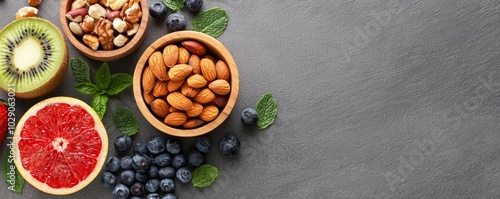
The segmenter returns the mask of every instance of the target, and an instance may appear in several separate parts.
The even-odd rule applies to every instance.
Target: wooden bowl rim
[[[192,31],[177,31],[163,36],[151,44],[144,52],[137,63],[133,77],[133,91],[137,106],[147,121],[160,131],[173,136],[182,137],[193,137],[205,134],[212,131],[225,121],[234,107],[238,96],[239,88],[239,73],[235,62],[232,56],[223,44],[216,39],[203,33]],[[216,119],[197,128],[193,129],[181,129],[168,126],[162,121],[155,117],[144,102],[141,81],[143,69],[147,64],[150,55],[158,49],[161,49],[169,44],[178,43],[185,40],[195,40],[200,42],[206,46],[208,51],[217,58],[226,62],[230,71],[231,77],[230,81],[231,87],[231,91],[229,95],[227,104]]]
[[[140,45],[143,41],[145,37],[148,25],[149,13],[149,8],[147,0],[140,0],[140,3],[142,15],[140,23],[138,32],[133,35],[132,39],[127,42],[124,46],[111,50],[94,50],[85,45],[81,40],[76,38],[69,28],[69,20],[65,17],[66,13],[70,10],[71,4],[74,0],[62,0],[60,6],[60,19],[62,28],[64,33],[72,45],[79,51],[86,56],[92,59],[102,61],[112,61],[120,59],[130,54],[136,50]]]

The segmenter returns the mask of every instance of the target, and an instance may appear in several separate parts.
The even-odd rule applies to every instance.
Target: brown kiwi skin
[[[52,78],[44,84],[40,86],[33,90],[24,92],[15,92],[15,98],[30,99],[37,98],[46,95],[51,92],[60,85],[66,74],[68,67],[68,59],[69,61],[68,54],[67,45],[65,41],[64,37],[59,29],[51,22],[47,20],[40,18],[37,19],[43,20],[47,22],[53,26],[58,32],[61,38],[64,45],[64,52],[63,59],[60,66],[58,70]],[[6,92],[10,92],[2,88],[0,88]]]

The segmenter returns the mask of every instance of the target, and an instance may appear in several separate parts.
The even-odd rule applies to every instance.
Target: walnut
[[[125,20],[132,23],[137,23],[140,19],[142,16],[141,7],[140,9],[139,3],[133,3],[131,7],[126,10],[125,11],[125,15],[124,20]]]
[[[115,38],[113,29],[112,28],[112,22],[106,19],[102,18],[97,22],[96,28],[95,26],[94,32],[98,35],[99,42],[104,50],[112,50],[114,46],[113,41],[114,37]]]
[[[33,7],[37,7],[41,2],[41,0],[28,0],[28,4]]]
[[[97,36],[90,34],[85,34],[83,37],[83,42],[88,46],[94,50],[98,50],[97,49],[99,46],[99,40]]]
[[[81,27],[83,32],[86,33],[90,33],[94,30],[95,26],[95,19],[92,17],[88,15],[86,15],[84,19],[80,24]]]
[[[125,3],[121,10],[121,14],[119,15],[123,18],[126,17],[126,12],[130,7],[131,9],[132,5],[136,3],[139,4],[139,0],[131,0],[127,3]]]

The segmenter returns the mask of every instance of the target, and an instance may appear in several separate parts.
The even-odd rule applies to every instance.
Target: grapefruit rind
[[[74,193],[82,189],[92,182],[99,174],[104,164],[108,150],[108,139],[106,129],[96,113],[91,107],[84,102],[78,99],[70,97],[52,97],[36,104],[27,111],[19,121],[13,138],[15,149],[15,153],[14,162],[18,170],[25,180],[34,187],[46,193],[57,195],[65,195]],[[79,106],[88,112],[92,117],[94,121],[94,128],[98,133],[101,139],[101,150],[99,155],[96,159],[96,163],[92,172],[84,179],[74,186],[69,188],[54,188],[38,180],[34,177],[31,174],[23,165],[21,161],[21,153],[19,149],[19,142],[21,139],[21,132],[23,128],[23,124],[27,121],[30,116],[36,115],[37,112],[52,103],[62,103]]]

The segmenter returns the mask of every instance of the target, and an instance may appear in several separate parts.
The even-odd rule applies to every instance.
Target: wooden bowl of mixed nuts
[[[203,33],[192,31],[178,31],[166,35],[157,40],[148,47],[139,59],[134,72],[133,81],[134,96],[139,109],[145,118],[157,129],[169,135],[181,137],[191,137],[200,135],[210,132],[224,122],[232,110],[236,102],[239,90],[239,76],[236,64],[228,50],[216,39]]]
[[[148,24],[149,12],[147,0],[117,0],[113,1],[107,0],[62,0],[60,8],[60,19],[62,28],[64,33],[76,49],[86,56],[92,59],[102,61],[111,61],[123,58],[136,50],[143,41]]]

